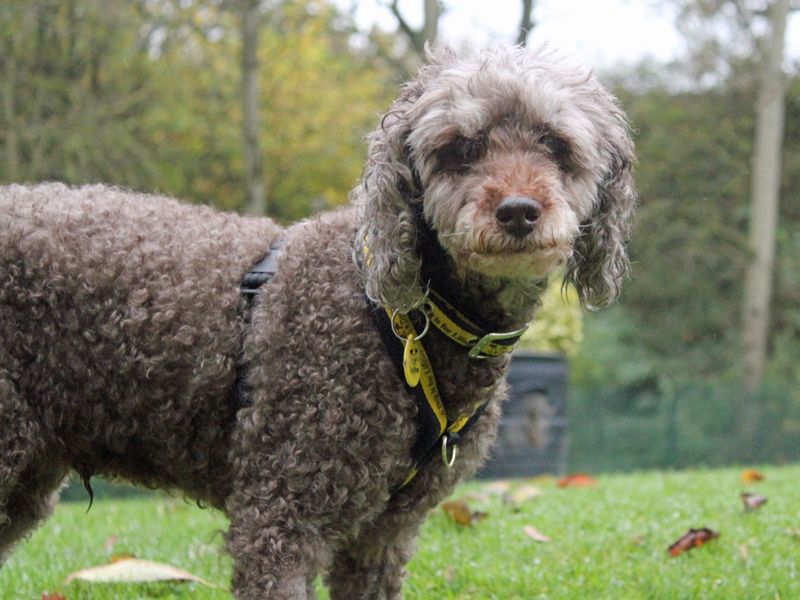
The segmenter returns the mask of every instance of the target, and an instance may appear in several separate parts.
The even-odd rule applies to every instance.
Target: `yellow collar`
[[[487,358],[499,356],[513,351],[522,335],[528,330],[528,324],[517,330],[506,332],[486,332],[465,316],[434,290],[430,289],[423,305],[423,311],[432,324],[447,337],[457,343],[469,349],[468,355],[472,358]]]

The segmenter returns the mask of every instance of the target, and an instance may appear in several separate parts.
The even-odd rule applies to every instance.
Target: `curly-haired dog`
[[[235,559],[233,590],[240,598],[312,598],[314,577],[323,571],[333,599],[397,598],[416,533],[427,512],[482,463],[497,426],[508,354],[466,347],[447,334],[447,318],[495,332],[515,331],[531,320],[549,272],[561,266],[586,305],[601,306],[615,299],[627,267],[624,242],[635,197],[631,174],[632,146],[624,117],[613,98],[592,76],[547,53],[518,49],[497,49],[464,57],[438,49],[372,132],[364,178],[352,193],[353,205],[283,230],[268,219],[252,219],[97,185],[75,188],[55,184],[4,187],[0,198],[0,556],[50,513],[55,492],[70,469],[87,479],[97,473],[184,492],[229,514],[228,547]],[[450,443],[443,456],[421,461],[412,450],[423,436],[416,390],[430,384],[430,371],[438,386]],[[238,291],[243,274],[280,238],[284,243],[274,278],[259,289],[252,309]],[[412,392],[392,354],[421,348],[413,339],[427,321],[435,321],[420,340],[431,366]],[[432,297],[446,308],[444,322],[433,314]],[[412,353],[405,357],[414,372],[424,359]],[[393,325],[404,342],[384,330],[391,313]],[[432,447],[448,439],[437,430]]]

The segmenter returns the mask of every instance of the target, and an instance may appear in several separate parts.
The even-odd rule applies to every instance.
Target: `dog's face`
[[[480,130],[467,132],[456,129],[438,139],[431,154],[426,156],[422,170],[424,213],[439,237],[439,243],[447,250],[459,271],[475,271],[489,276],[512,278],[540,278],[567,262],[573,251],[573,243],[579,232],[579,222],[589,208],[576,197],[572,179],[574,172],[571,147],[567,140],[544,123],[532,123],[512,113],[492,118]]]
[[[635,198],[631,170],[633,148],[625,118],[614,99],[591,75],[550,54],[517,48],[495,50],[462,59],[447,50],[436,51],[414,81],[408,84],[374,136],[370,152],[395,162],[399,193],[406,207],[422,202],[422,213],[461,275],[476,273],[490,277],[525,280],[539,279],[563,265],[586,305],[597,306],[613,301],[627,267],[624,243]],[[384,176],[383,163],[376,163],[369,174]]]

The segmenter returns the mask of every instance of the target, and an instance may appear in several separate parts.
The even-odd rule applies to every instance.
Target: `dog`
[[[225,543],[234,559],[233,592],[238,598],[313,599],[315,576],[323,574],[332,599],[398,598],[417,532],[429,511],[481,465],[494,438],[506,389],[503,379],[514,344],[533,317],[549,276],[560,271],[588,308],[599,308],[615,300],[628,269],[625,245],[636,200],[632,169],[634,151],[628,124],[616,100],[590,74],[547,50],[500,48],[465,55],[435,48],[368,138],[368,161],[348,206],[283,229],[267,218],[249,218],[102,185],[71,187],[59,184],[2,187],[0,200],[0,558],[49,514],[64,477],[72,470],[87,482],[96,474],[174,490],[225,512],[231,520]],[[241,294],[241,280],[266,253],[266,281]]]

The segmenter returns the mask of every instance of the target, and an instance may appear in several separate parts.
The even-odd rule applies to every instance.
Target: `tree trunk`
[[[19,173],[19,152],[16,117],[15,95],[14,95],[17,76],[16,54],[12,48],[13,41],[9,41],[8,47],[4,58],[5,65],[3,99],[3,116],[5,144],[5,179],[11,182],[17,180]]]
[[[750,259],[745,279],[743,314],[744,385],[747,393],[739,414],[741,429],[745,442],[753,442],[761,410],[755,395],[762,383],[766,364],[770,315],[769,311],[774,277],[775,237],[779,199],[784,120],[784,106],[785,86],[781,65],[783,58],[786,23],[790,0],[775,0],[770,7],[771,34],[767,41],[762,62],[762,75],[757,106],[755,142],[753,154],[749,237]]]
[[[393,0],[388,6],[394,15],[398,22],[400,29],[406,36],[419,56],[424,56],[425,46],[426,42],[433,45],[436,41],[438,36],[438,26],[442,11],[442,7],[439,0],[424,0],[423,8],[424,12],[424,23],[420,29],[415,29],[410,26],[403,16],[399,9],[398,0]]]
[[[241,21],[241,35],[242,39],[241,60],[242,93],[243,101],[243,119],[242,124],[245,170],[244,174],[245,194],[245,212],[254,215],[267,215],[267,202],[263,177],[263,168],[261,151],[259,143],[260,115],[259,110],[259,67],[257,53],[260,25],[259,0],[242,0]]]
[[[435,43],[438,37],[438,27],[441,8],[439,4],[439,0],[425,0],[424,7],[425,20],[422,32],[422,42],[423,48],[426,41],[431,44]]]
[[[516,42],[517,45],[526,46],[530,31],[533,27],[533,22],[531,16],[534,2],[531,0],[522,0],[522,12],[518,36]]]

